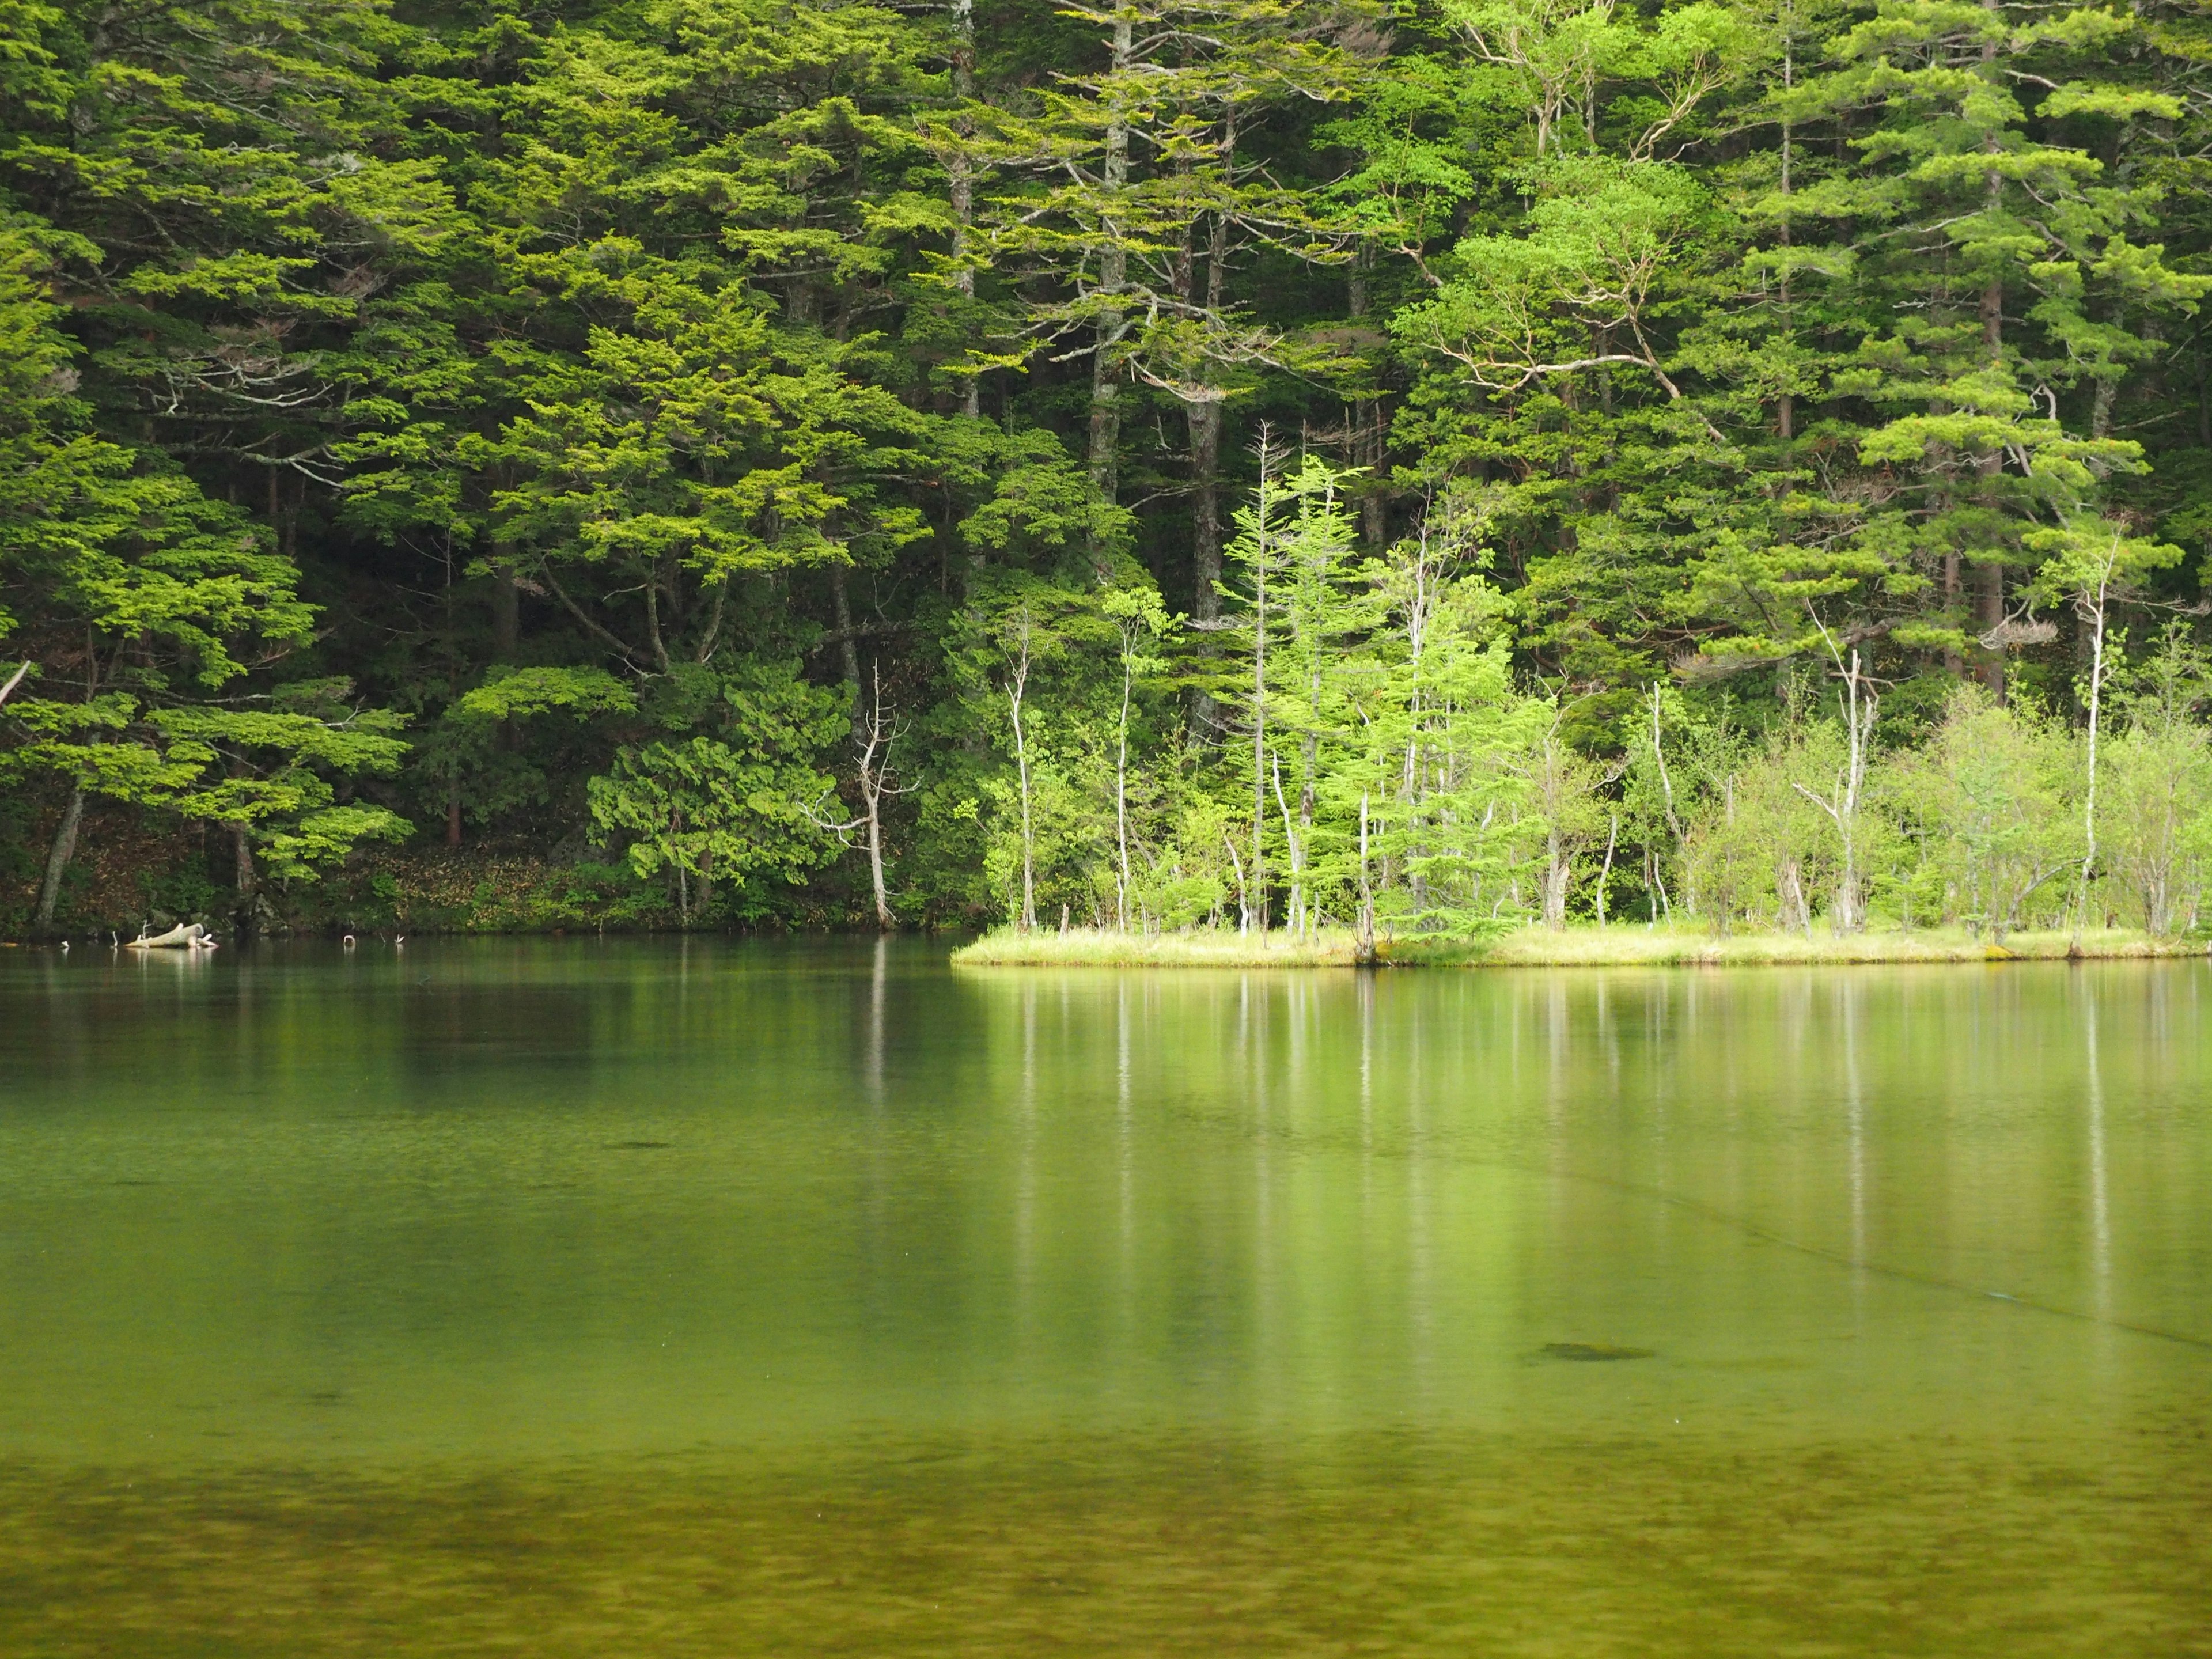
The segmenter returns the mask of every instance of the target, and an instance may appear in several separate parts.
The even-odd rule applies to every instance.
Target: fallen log
[[[127,948],[140,949],[170,948],[189,948],[198,945],[207,931],[200,923],[178,924],[160,935],[139,938],[126,943]]]

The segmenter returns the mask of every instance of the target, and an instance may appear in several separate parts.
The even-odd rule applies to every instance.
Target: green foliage
[[[0,745],[10,915],[68,877],[85,800],[124,805],[159,835],[218,825],[234,915],[374,902],[362,848],[426,830],[460,896],[431,907],[459,925],[701,924],[873,915],[872,883],[825,830],[870,803],[898,915],[941,922],[1316,927],[1364,917],[1401,938],[1623,915],[1792,928],[1951,919],[2002,934],[2067,901],[2174,930],[2197,915],[2208,875],[2198,571],[2212,529],[2211,194],[2203,31],[2164,12],[1909,0],[1625,9],[1572,0],[1449,0],[1425,10],[1259,0],[938,12],[821,0],[651,0],[596,6],[264,0],[114,6],[0,3]],[[896,782],[866,769],[870,714],[898,746]]]
[[[836,738],[843,721],[838,698],[799,679],[791,665],[758,662],[721,681],[714,716],[719,734],[659,738],[618,749],[611,771],[591,780],[588,799],[598,828],[626,842],[629,866],[640,879],[672,876],[684,921],[697,913],[712,916],[719,882],[726,907],[739,915],[758,915],[765,906],[760,889],[772,882],[794,883],[830,856],[805,810],[833,787],[813,761]],[[672,708],[663,716],[667,724],[684,726],[689,711]]]

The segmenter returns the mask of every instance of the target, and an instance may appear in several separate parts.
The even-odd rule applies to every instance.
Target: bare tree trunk
[[[1596,911],[1598,924],[1601,931],[1607,924],[1607,889],[1617,843],[1619,817],[1617,812],[1610,815],[1607,844],[1597,884],[1596,897]]]
[[[866,823],[867,844],[876,919],[879,930],[887,933],[896,930],[896,922],[888,902],[880,818],[880,791],[872,787],[864,787]]]
[[[1254,561],[1255,588],[1253,717],[1254,743],[1254,792],[1250,886],[1255,927],[1264,939],[1267,925],[1267,899],[1264,872],[1264,810],[1266,783],[1266,733],[1265,681],[1267,634],[1266,562],[1268,556],[1266,531],[1268,504],[1265,498],[1267,459],[1264,434],[1259,532]]]
[[[1373,897],[1369,874],[1369,796],[1363,791],[1361,801],[1359,832],[1359,875],[1360,890],[1356,960],[1362,964],[1370,964],[1376,960]]]
[[[1800,863],[1795,856],[1786,856],[1778,862],[1777,885],[1780,903],[1779,924],[1784,930],[1802,931],[1809,939],[1811,927],[1810,907],[1803,889]]]
[[[1127,789],[1128,732],[1133,674],[1131,659],[1134,642],[1125,634],[1123,639],[1124,680],[1118,727],[1115,771],[1115,803],[1118,859],[1115,924],[1117,932],[1127,931],[1128,891],[1131,878],[1127,828]]]
[[[1286,913],[1286,926],[1293,939],[1304,933],[1304,844],[1293,823],[1281,785],[1279,756],[1272,760],[1273,789],[1285,827],[1290,884]]]
[[[1571,868],[1561,836],[1555,827],[1547,833],[1547,865],[1540,889],[1543,924],[1551,931],[1563,931],[1565,925],[1565,908]]]
[[[1030,665],[1030,623],[1025,611],[1021,620],[1018,662],[1007,689],[1012,731],[1015,741],[1020,799],[1022,841],[1022,900],[1019,925],[1025,933],[1035,929],[1034,882],[1034,848],[1030,779],[1022,712]]]
[[[1660,683],[1655,680],[1651,687],[1651,720],[1655,759],[1662,787],[1663,805],[1670,833],[1674,838],[1678,858],[1686,851],[1686,835],[1677,814],[1671,784],[1671,778],[1664,758]],[[1658,866],[1655,853],[1652,868],[1656,880]],[[1671,905],[1668,903],[1668,916],[1671,922]],[[1663,885],[1661,890],[1663,902],[1665,899]]]
[[[2087,911],[2089,885],[2097,854],[2095,809],[2097,794],[2101,681],[2104,666],[2108,592],[2113,558],[2117,554],[2117,532],[2113,556],[2109,556],[2105,572],[2100,575],[2094,599],[2092,669],[2088,699],[2084,817],[2085,848],[2079,878],[2079,890],[2072,945],[2079,950]]]
[[[1300,886],[1302,894],[1308,884],[1303,879],[1305,868],[1310,859],[1316,803],[1315,781],[1319,771],[1317,735],[1308,733],[1303,742],[1303,759],[1304,771],[1298,819]],[[1302,918],[1301,927],[1310,929],[1310,924]]]
[[[73,787],[49,850],[38,899],[33,931],[42,937],[52,930],[61,883],[77,845],[87,793],[82,787]]]
[[[1838,939],[1862,929],[1864,921],[1861,874],[1857,857],[1857,809],[1862,801],[1879,700],[1863,671],[1858,650],[1852,648],[1847,663],[1824,627],[1820,630],[1843,681],[1838,706],[1844,716],[1848,746],[1846,767],[1826,799],[1793,781],[1792,787],[1829,817],[1838,833],[1843,858],[1832,915],[1832,930]]]

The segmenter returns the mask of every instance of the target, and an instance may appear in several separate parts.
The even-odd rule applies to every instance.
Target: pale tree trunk
[[[1301,890],[1304,886],[1303,877],[1313,843],[1313,830],[1316,803],[1315,781],[1318,769],[1318,738],[1310,732],[1303,741],[1304,774],[1298,816],[1298,837],[1300,850]],[[1301,927],[1310,930],[1310,921],[1302,919]]]
[[[1595,904],[1598,925],[1601,931],[1607,924],[1608,885],[1618,839],[1619,817],[1616,813],[1610,815],[1607,844],[1597,884]]]
[[[877,924],[882,932],[893,932],[897,923],[889,903],[884,858],[881,804],[885,793],[894,793],[886,781],[896,727],[884,714],[879,664],[872,670],[872,696],[858,770],[865,811],[866,841]]]
[[[1286,915],[1286,927],[1294,939],[1304,932],[1304,908],[1303,863],[1304,845],[1293,822],[1282,787],[1279,756],[1271,760],[1273,790],[1285,828],[1290,887]]]
[[[1859,652],[1854,647],[1846,663],[1823,627],[1822,631],[1844,684],[1838,700],[1844,716],[1848,746],[1845,769],[1826,799],[1794,781],[1791,787],[1828,815],[1838,832],[1843,856],[1832,917],[1832,932],[1839,938],[1861,930],[1865,921],[1856,842],[1857,814],[1863,797],[1870,744],[1878,709],[1878,699],[1862,671]]]
[[[826,819],[812,808],[806,814],[820,828],[836,836],[843,846],[851,847],[849,837],[855,830],[863,831],[868,859],[875,916],[878,929],[886,933],[896,930],[896,920],[889,902],[882,817],[884,797],[906,792],[889,783],[892,750],[900,730],[895,719],[886,715],[882,688],[880,664],[871,668],[872,696],[863,712],[856,712],[852,733],[862,807],[860,816],[839,821]],[[1018,754],[1024,747],[1019,719],[1019,686],[1013,687]]]
[[[1563,931],[1565,926],[1565,909],[1571,866],[1563,837],[1555,825],[1547,832],[1547,866],[1541,886],[1541,907],[1544,926],[1553,931]]]
[[[2093,626],[2092,671],[2088,699],[2084,817],[2085,848],[2080,872],[2073,945],[2078,950],[2086,922],[2090,881],[2097,854],[2095,813],[2098,775],[2101,680],[2104,665],[2108,592],[2117,551],[2117,532],[2114,548],[2097,583],[2091,616]]]
[[[1424,516],[1415,549],[1413,591],[1407,606],[1406,626],[1411,684],[1407,711],[1408,732],[1399,785],[1406,833],[1407,864],[1406,878],[1417,915],[1426,908],[1425,878],[1416,860],[1421,848],[1418,830],[1421,823],[1420,758],[1425,709],[1421,680],[1427,622],[1432,602],[1428,558],[1428,523]],[[1386,890],[1394,878],[1390,858],[1386,854],[1382,876]]]
[[[1264,939],[1267,926],[1267,897],[1265,883],[1264,844],[1266,776],[1266,735],[1265,679],[1267,639],[1267,513],[1265,441],[1263,434],[1261,492],[1254,565],[1255,585],[1254,677],[1253,680],[1254,776],[1251,867],[1249,879],[1253,925]]]
[[[1571,879],[1572,848],[1560,823],[1569,805],[1571,775],[1559,738],[1558,714],[1555,711],[1554,725],[1545,738],[1540,759],[1543,769],[1540,804],[1547,820],[1545,868],[1539,883],[1542,923],[1552,931],[1563,931],[1565,926],[1565,910]]]
[[[1800,861],[1794,856],[1785,856],[1778,863],[1777,885],[1780,903],[1779,924],[1786,931],[1801,931],[1809,938],[1811,928],[1810,906],[1803,890]]]
[[[1359,872],[1360,893],[1356,959],[1363,964],[1372,963],[1376,958],[1374,905],[1369,872],[1369,796],[1364,790],[1361,799],[1359,833]]]
[[[896,927],[896,919],[889,905],[884,861],[879,793],[876,789],[864,787],[866,822],[867,847],[877,923],[880,931],[889,933]]]
[[[34,933],[43,937],[52,932],[62,881],[77,845],[87,793],[81,786],[72,789],[49,850],[38,899],[34,921]]]
[[[1686,849],[1686,834],[1677,815],[1669,773],[1664,758],[1660,684],[1655,680],[1651,687],[1651,726],[1656,764],[1662,786],[1662,801],[1669,830],[1674,839],[1678,860],[1683,858]],[[1672,920],[1671,900],[1666,890],[1658,857],[1654,851],[1650,861],[1650,872],[1655,889],[1670,926]]]
[[[1024,932],[1033,931],[1036,925],[1034,899],[1034,857],[1030,778],[1023,718],[1023,704],[1030,665],[1030,624],[1025,611],[1020,623],[1018,660],[1007,688],[1012,730],[1015,742],[1020,798],[1022,846],[1022,899],[1019,925]]]
[[[1118,858],[1118,874],[1116,900],[1116,930],[1127,932],[1128,889],[1131,880],[1127,806],[1127,788],[1128,732],[1133,675],[1131,661],[1135,642],[1125,631],[1123,638],[1124,678],[1118,728],[1115,777],[1115,803]]]

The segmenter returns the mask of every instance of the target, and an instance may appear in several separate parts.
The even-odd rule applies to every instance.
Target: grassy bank
[[[1820,927],[1811,933],[1739,933],[1720,939],[1705,930],[1671,929],[1628,924],[1603,928],[1583,925],[1557,932],[1531,926],[1487,940],[1385,940],[1377,953],[1388,966],[1696,966],[1947,963],[2063,959],[2071,954],[2072,935],[2064,930],[2014,933],[1999,948],[1958,929],[1874,931],[1838,939]],[[1289,968],[1352,965],[1355,959],[1354,935],[1344,929],[1296,940],[1280,932],[1259,939],[1224,931],[1145,937],[1092,929],[1022,933],[1005,928],[956,951],[952,960],[963,966]],[[2116,928],[2085,933],[2079,954],[2094,959],[2196,955],[2204,945]]]
[[[1355,935],[1348,930],[1331,930],[1295,939],[1282,931],[1256,938],[1224,930],[1147,936],[1079,927],[1064,933],[1042,929],[1025,934],[1009,928],[995,931],[955,951],[951,960],[963,966],[1009,966],[1115,967],[1139,966],[1230,968],[1352,966],[1356,959]]]

